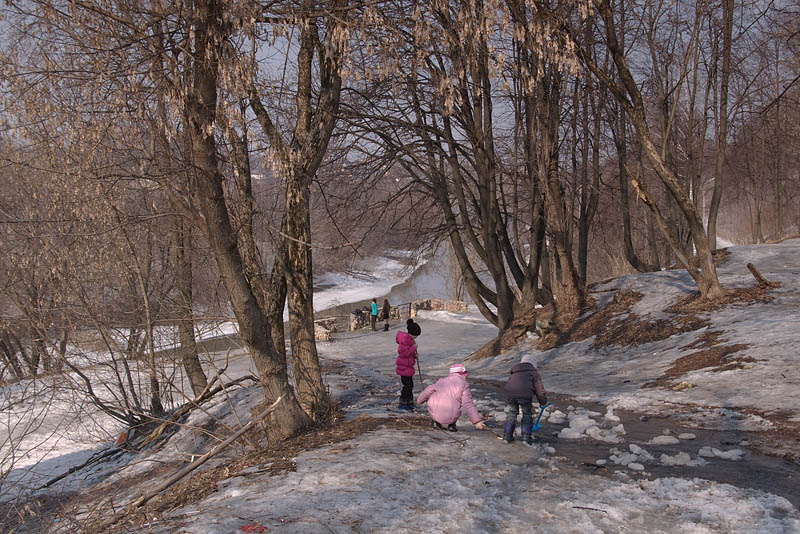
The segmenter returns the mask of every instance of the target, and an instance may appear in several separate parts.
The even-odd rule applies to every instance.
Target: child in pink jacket
[[[402,410],[414,411],[413,386],[413,377],[415,373],[415,367],[417,356],[417,347],[414,339],[421,334],[421,327],[410,318],[407,321],[407,332],[399,331],[396,336],[396,341],[398,345],[398,356],[396,360],[396,372],[401,378],[402,388],[398,408]]]
[[[427,408],[434,421],[434,427],[444,429],[443,425],[447,425],[447,430],[454,432],[457,431],[456,422],[461,415],[463,407],[476,429],[483,430],[485,426],[479,413],[473,402],[467,379],[468,374],[463,364],[456,364],[450,367],[450,374],[446,377],[439,379],[436,383],[429,386],[418,396],[417,403],[422,404],[427,402]]]

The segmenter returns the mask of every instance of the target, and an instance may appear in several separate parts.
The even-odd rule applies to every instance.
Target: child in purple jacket
[[[444,429],[443,425],[447,425],[447,430],[454,432],[457,431],[456,422],[461,415],[463,408],[477,429],[482,430],[486,427],[481,420],[481,416],[473,402],[467,379],[468,372],[463,364],[454,364],[450,369],[450,374],[446,377],[439,379],[436,383],[429,386],[420,394],[417,400],[419,404],[427,403],[427,408],[434,421],[435,428]]]
[[[399,331],[396,335],[396,341],[398,345],[398,356],[396,360],[396,373],[400,375],[402,386],[398,408],[402,410],[414,411],[413,386],[413,377],[415,373],[415,367],[417,356],[417,347],[414,339],[421,334],[421,327],[410,318],[407,321],[407,332]]]
[[[526,445],[531,446],[533,442],[532,433],[533,422],[532,411],[532,402],[534,395],[541,406],[547,405],[547,398],[541,378],[535,367],[530,362],[522,362],[512,367],[510,376],[504,387],[507,398],[507,405],[505,411],[507,417],[504,427],[503,440],[507,443],[512,443],[516,422],[517,414],[522,410],[522,423],[521,427],[523,439]]]

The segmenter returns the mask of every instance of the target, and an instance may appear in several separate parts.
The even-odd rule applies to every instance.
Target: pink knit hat
[[[452,375],[452,373],[467,374],[467,370],[463,364],[454,364],[450,367],[449,371]]]

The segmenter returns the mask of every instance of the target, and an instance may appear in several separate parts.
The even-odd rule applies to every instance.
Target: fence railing
[[[468,306],[465,302],[457,301],[449,301],[438,299],[427,299],[419,301],[407,302],[392,306],[390,310],[389,321],[400,321],[404,323],[409,318],[413,318],[418,310],[442,310],[464,312],[468,311]],[[332,332],[337,331],[352,331],[370,327],[370,306],[364,306],[346,314],[331,315],[316,320],[315,323]],[[379,309],[378,322],[383,321],[382,310]]]

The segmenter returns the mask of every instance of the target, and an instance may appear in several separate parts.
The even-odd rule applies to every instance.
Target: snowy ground
[[[768,492],[713,481],[714,471],[742,469],[755,460],[750,445],[776,425],[769,416],[782,410],[798,414],[800,373],[793,361],[800,345],[800,239],[777,245],[734,248],[720,275],[725,287],[744,287],[754,284],[745,264],[752,261],[769,280],[782,282],[772,303],[729,307],[705,316],[711,323],[705,330],[721,330],[728,344],[747,344],[744,354],[757,360],[744,367],[720,372],[701,368],[678,379],[691,385],[679,390],[640,387],[659,376],[703,334],[702,330],[635,347],[592,347],[593,338],[540,353],[532,340],[496,358],[467,363],[479,408],[496,430],[505,419],[503,397],[484,385],[504,381],[510,366],[522,359],[536,362],[554,401],[537,446],[504,445],[490,431],[479,432],[463,417],[457,434],[422,430],[381,430],[295,456],[296,469],[271,476],[262,466],[235,473],[217,484],[217,491],[198,502],[169,511],[139,530],[158,533],[309,532],[505,532],[800,533],[800,514],[789,499]],[[402,325],[394,324],[390,332],[344,334],[318,347],[323,360],[344,362],[345,367],[325,377],[350,417],[403,417],[388,409],[396,403],[400,383],[394,373],[395,333]],[[476,314],[462,315],[424,311],[418,319],[423,331],[418,343],[424,386],[445,373],[451,362],[462,361],[497,332]],[[133,475],[156,481],[155,466],[180,465],[209,446],[202,434],[186,431],[176,434],[165,447],[150,456],[125,456],[54,485],[51,492],[70,492],[103,480],[116,494],[117,503],[136,497],[141,488],[122,485]],[[672,271],[619,278],[596,288],[593,296],[602,307],[619,289],[633,289],[646,295],[631,312],[654,319],[664,316],[663,308],[694,288],[685,272]],[[203,425],[213,416],[234,427],[249,416],[249,407],[260,399],[257,388],[235,390],[188,419],[186,428]],[[752,433],[752,439],[711,445],[701,439],[705,428]],[[588,467],[571,458],[576,443],[587,443],[604,452]],[[231,376],[246,372],[251,363],[242,351],[229,353]],[[663,420],[648,433],[647,417],[637,418],[637,431],[632,433],[631,412]],[[66,518],[52,525],[53,530],[71,531]],[[789,465],[790,476],[800,477],[800,470]],[[671,428],[663,419],[678,414]]]

